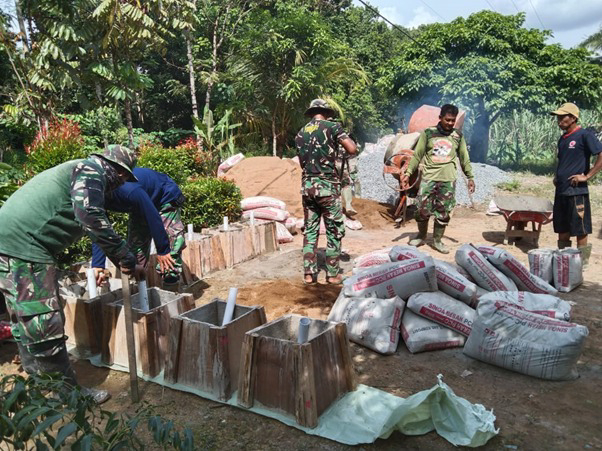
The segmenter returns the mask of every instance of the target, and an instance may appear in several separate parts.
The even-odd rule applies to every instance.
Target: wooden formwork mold
[[[170,326],[170,319],[194,308],[194,301],[191,294],[178,294],[154,288],[148,288],[149,312],[143,312],[139,309],[140,303],[139,294],[132,295],[132,314],[136,349],[137,367],[144,374],[151,377],[158,375],[163,368],[167,349],[167,342]],[[104,364],[117,364],[128,367],[128,356],[126,342],[125,317],[123,306],[123,299],[113,303],[103,305],[102,350],[101,356]]]
[[[297,343],[300,315],[287,315],[250,331],[245,335],[242,351],[238,391],[238,404],[249,409],[256,401],[264,407],[277,410],[294,417],[300,425],[312,428],[317,426],[319,417],[330,405],[347,392],[355,390],[356,381],[349,350],[349,345],[345,324],[312,319],[310,326],[308,341],[302,345]]]
[[[257,220],[256,225],[252,226],[248,223],[239,223],[231,224],[228,231],[224,231],[219,228],[213,228],[203,229],[201,233],[195,233],[192,240],[187,238],[186,247],[182,254],[184,266],[184,279],[188,284],[212,272],[230,268],[235,265],[260,255],[278,250],[277,234],[275,222]]]
[[[164,375],[167,382],[180,384],[211,393],[223,401],[227,401],[236,389],[238,381],[242,343],[246,332],[266,323],[264,307],[235,306],[232,322],[221,327],[227,302],[215,299],[209,303],[171,319],[167,356]]]

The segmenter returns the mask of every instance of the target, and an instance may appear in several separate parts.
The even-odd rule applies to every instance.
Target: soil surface
[[[573,450],[602,449],[602,276],[599,269],[602,258],[602,220],[594,219],[592,259],[581,287],[561,297],[575,302],[572,321],[588,326],[590,333],[578,364],[579,378],[573,381],[550,382],[515,373],[471,359],[463,354],[460,348],[411,355],[401,340],[396,354],[386,357],[351,343],[354,365],[360,382],[403,397],[433,387],[437,374],[443,374],[444,380],[459,395],[494,410],[501,433],[485,445],[485,449]],[[280,423],[237,408],[229,407],[191,395],[143,382],[141,386],[143,399],[156,406],[157,411],[181,427],[191,427],[199,444],[213,449],[286,450],[319,449],[342,450],[350,447],[309,435]],[[298,313],[316,318],[326,318],[340,288],[324,284],[324,272],[320,274],[319,284],[307,287],[302,282],[301,235],[296,235],[293,243],[282,246],[280,251],[242,264],[231,270],[219,272],[205,279],[206,287],[196,305],[201,305],[217,297],[226,298],[228,287],[239,286],[239,303],[247,305],[264,305],[269,320],[288,313]],[[353,258],[368,251],[397,244],[405,244],[416,230],[414,221],[398,228],[389,215],[390,207],[367,201],[354,202],[364,230],[348,231],[342,245],[349,256],[342,266],[346,273],[350,273]],[[487,216],[484,210],[457,208],[444,240],[451,249],[451,254],[442,256],[426,245],[420,249],[452,262],[455,249],[464,243],[492,243],[508,249],[526,265],[528,250],[534,247],[525,241],[516,247],[501,245],[506,222],[502,216]],[[128,395],[129,382],[126,374],[94,367],[85,361],[76,361],[75,367],[82,384],[108,389],[114,396],[103,408],[129,413],[134,410]],[[452,445],[433,432],[422,436],[404,436],[396,432],[388,439],[365,445],[360,449],[454,449]],[[20,371],[18,367],[10,362],[17,349],[11,344],[0,346],[0,373]],[[544,227],[539,247],[555,247],[556,239],[551,224]]]

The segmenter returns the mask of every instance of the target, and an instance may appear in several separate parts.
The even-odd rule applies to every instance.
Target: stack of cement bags
[[[268,196],[255,196],[246,198],[241,201],[241,207],[243,211],[243,218],[249,220],[253,214],[254,219],[268,220],[272,220],[276,222],[277,230],[277,239],[280,244],[293,241],[293,235],[296,231],[298,220],[292,217],[286,208],[286,204],[282,201]]]

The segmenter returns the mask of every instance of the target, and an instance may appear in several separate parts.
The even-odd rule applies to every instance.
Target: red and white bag
[[[293,235],[297,233],[297,219],[293,217],[290,217],[285,220],[284,224],[288,231]]]
[[[255,209],[243,211],[242,216],[243,218],[248,220],[250,217],[252,211],[255,219],[259,219],[272,220],[276,221],[281,222],[285,221],[290,215],[288,211],[272,207],[264,207]]]
[[[382,354],[391,354],[396,351],[399,340],[401,319],[405,308],[405,303],[399,296],[388,299],[346,297],[341,294],[333,306],[327,321],[345,322],[347,326],[347,332],[350,340]]]
[[[489,291],[519,291],[513,281],[507,277],[497,269],[471,244],[464,244],[456,251],[455,258],[456,262],[466,270],[474,278],[476,283],[483,288]]]
[[[490,300],[508,302],[515,304],[518,308],[547,317],[558,319],[565,321],[570,321],[571,307],[570,303],[552,295],[544,294],[536,294],[522,291],[514,292],[496,291],[498,292],[490,292],[480,298],[479,301],[484,300]]]
[[[219,177],[220,176],[224,174],[230,169],[241,161],[245,158],[243,154],[239,152],[239,154],[233,156],[227,159],[218,166],[217,176]]]
[[[241,201],[241,206],[242,210],[250,210],[259,208],[266,207],[276,208],[282,210],[286,210],[286,206],[285,202],[275,198],[267,196],[255,196],[246,198]]]
[[[442,292],[435,292],[433,293],[417,293],[411,296],[407,303],[407,307],[413,312],[466,336],[470,336],[473,321],[475,316],[475,310],[463,303]]]
[[[354,268],[361,268],[390,263],[389,252],[391,248],[385,248],[385,249],[373,251],[365,254],[361,255],[354,259]]]
[[[528,254],[529,268],[531,273],[539,277],[549,283],[553,283],[554,279],[553,266],[554,249],[535,249],[529,251]]]
[[[469,281],[453,268],[453,266],[439,260],[435,259],[436,272],[437,278],[438,289],[454,298],[463,302],[472,308],[476,308],[476,307],[480,293],[477,289],[477,285]]]
[[[285,225],[279,222],[276,222],[277,238],[277,240],[279,244],[288,243],[294,241],[294,237],[293,236],[288,230]]]
[[[456,347],[460,347],[464,345],[466,338],[461,334],[416,314],[407,308],[402,316],[401,334],[404,342],[411,353],[417,353],[427,351],[431,351]]]
[[[570,292],[583,282],[583,272],[581,253],[578,249],[570,248],[554,251],[553,264],[554,286],[561,292]]]
[[[514,281],[520,290],[535,293],[541,293],[545,294],[556,295],[558,291],[552,286],[542,279],[534,275],[519,261],[508,252],[506,250],[487,246],[479,246],[478,250],[499,270]]]
[[[425,258],[429,255],[420,251],[414,246],[407,246],[396,246],[392,247],[389,253],[389,257],[391,262],[401,261],[406,260],[413,258]]]
[[[432,258],[428,257],[424,259],[413,259],[392,263],[388,263],[364,269],[344,281],[343,288],[345,295],[351,297],[375,297],[386,299],[396,296],[406,299],[411,295],[417,292],[429,292],[437,290],[437,284],[435,266]]]
[[[464,347],[465,354],[481,361],[524,374],[548,380],[570,380],[579,377],[574,368],[580,356],[589,329],[580,325],[550,318],[522,310],[512,303],[492,300],[481,300],[477,308],[477,315],[473,324],[472,331]]]

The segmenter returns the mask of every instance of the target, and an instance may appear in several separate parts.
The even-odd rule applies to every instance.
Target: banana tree
[[[215,123],[213,113],[206,104],[204,111],[202,122],[199,118],[192,117],[195,133],[202,142],[201,144],[205,151],[209,153],[216,169],[219,162],[235,154],[235,142],[236,136],[234,131],[242,125],[241,123],[230,124],[230,118],[233,111],[227,110],[217,123]]]

